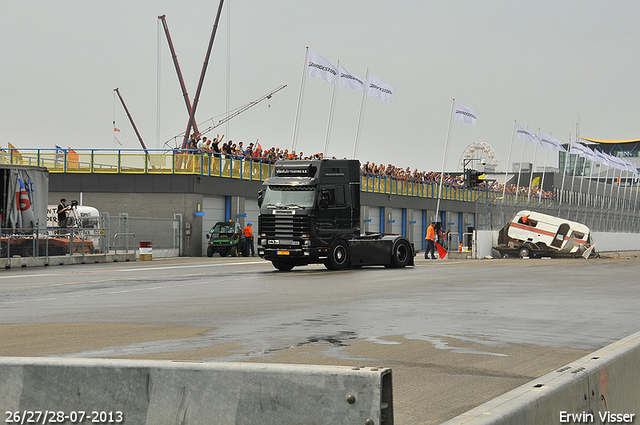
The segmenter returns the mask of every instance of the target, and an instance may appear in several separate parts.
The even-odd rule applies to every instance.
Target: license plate
[[[277,255],[290,255],[290,252],[288,251],[277,251]]]

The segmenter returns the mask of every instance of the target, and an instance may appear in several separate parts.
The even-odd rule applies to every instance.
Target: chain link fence
[[[151,242],[154,257],[176,257],[182,254],[183,250],[182,239],[182,214],[176,214],[171,218],[130,217],[127,213],[116,216],[111,216],[107,213],[102,213],[97,223],[92,228],[74,227],[62,229],[50,228],[45,230],[33,229],[13,229],[5,228],[0,230],[0,258],[10,258],[15,256],[26,257],[39,257],[112,253],[124,253],[137,252],[141,242]]]
[[[183,251],[182,214],[174,214],[174,218],[131,217],[126,213],[122,213],[117,216],[112,216],[108,213],[101,213],[101,220],[108,236],[107,243],[107,252],[131,252],[137,250],[140,242],[152,242],[153,256],[160,257],[173,257],[181,255]]]

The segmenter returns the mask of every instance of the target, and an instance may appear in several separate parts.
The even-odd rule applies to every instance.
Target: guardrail
[[[192,363],[165,361],[86,359],[20,358],[5,357],[0,360],[0,408],[7,423],[88,423],[92,422],[143,425],[215,424],[220,425],[251,424],[339,424],[390,425],[394,423],[393,413],[391,369],[356,367],[244,363]]]
[[[616,423],[636,423],[640,417],[640,370],[637,366],[640,362],[640,332],[610,345],[509,392],[446,422],[442,425],[503,425],[577,423],[601,424]]]

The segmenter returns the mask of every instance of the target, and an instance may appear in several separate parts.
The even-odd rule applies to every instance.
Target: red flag
[[[440,245],[441,244],[435,243],[435,245],[438,251],[439,257],[441,259],[443,259],[448,253],[449,252]]]
[[[114,132],[120,132],[120,129],[119,129],[115,127],[114,128]]]
[[[79,164],[79,157],[78,153],[69,147],[68,151],[67,152],[67,164],[68,168],[78,168]]]

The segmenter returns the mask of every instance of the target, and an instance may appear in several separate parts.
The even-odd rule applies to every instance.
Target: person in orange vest
[[[434,251],[435,249],[435,222],[432,222],[427,229],[425,240],[427,241],[426,246],[425,255],[425,259],[428,259],[430,254],[431,259],[436,259]]]
[[[250,221],[244,229],[243,232],[245,239],[246,246],[245,249],[245,255],[250,256],[255,256],[254,246],[253,241],[254,241],[254,237],[252,231],[252,224]]]

